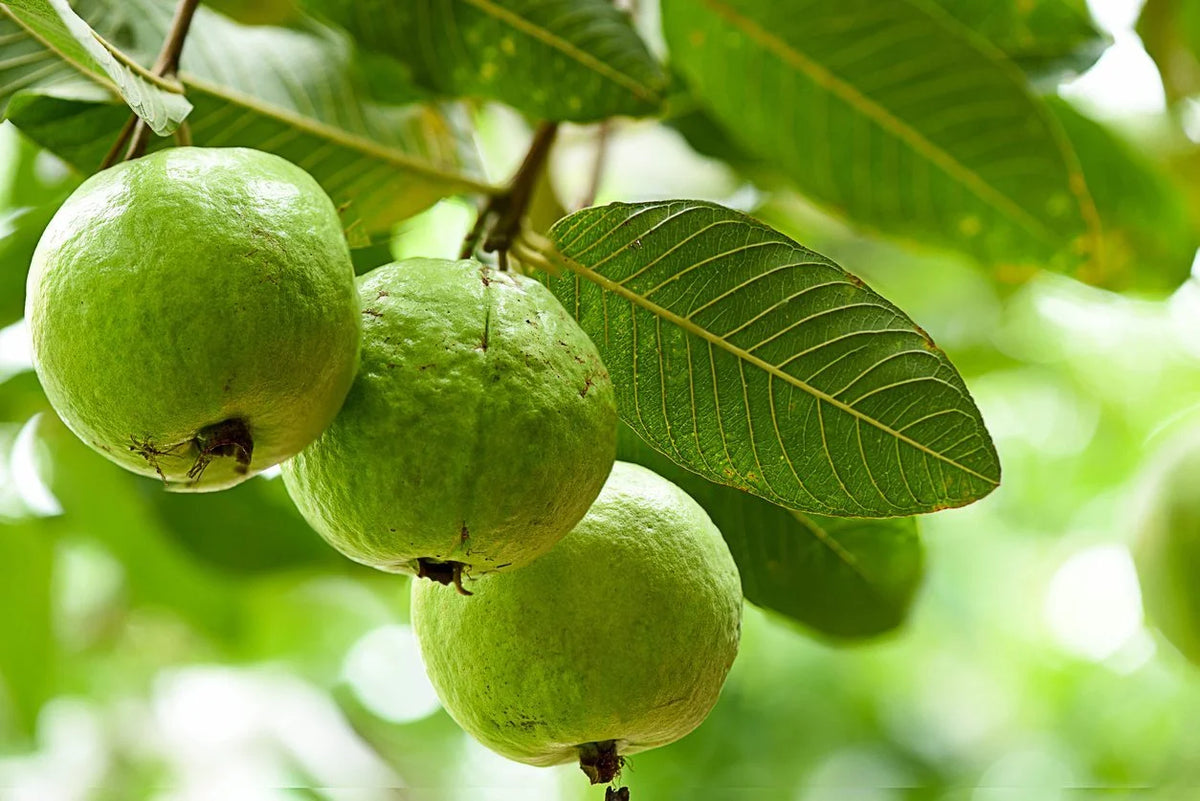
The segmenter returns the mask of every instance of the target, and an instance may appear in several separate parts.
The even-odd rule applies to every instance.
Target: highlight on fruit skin
[[[1137,537],[1134,554],[1147,619],[1193,664],[1200,666],[1200,520],[1200,432],[1194,432],[1170,447],[1152,463],[1142,495],[1136,523]]]
[[[519,568],[546,552],[581,519],[601,489],[615,459],[617,418],[613,385],[593,343],[547,288],[531,278],[496,270],[473,260],[411,259],[378,268],[359,278],[364,329],[360,371],[340,413],[326,431],[282,468],[289,493],[308,521],[329,543],[351,559],[387,571],[408,573],[463,587],[463,577]]]
[[[723,538],[701,507],[678,487],[641,466],[617,462],[600,496],[577,527],[545,555],[520,570],[483,577],[472,585],[474,596],[467,599],[425,582],[412,583],[412,622],[430,678],[447,711],[470,734],[491,749],[511,759],[540,767],[577,761],[593,783],[611,782],[629,755],[671,743],[695,729],[713,708],[737,652],[741,625],[742,593],[737,569]]]
[[[32,336],[35,369],[50,401],[66,425],[89,446],[128,470],[162,480],[171,490],[206,491],[227,488],[294,455],[326,427],[340,407],[356,371],[360,317],[352,263],[336,208],[317,182],[302,169],[279,157],[255,150],[178,147],[117,165],[88,178],[62,205],[39,240],[28,278],[26,312]]]

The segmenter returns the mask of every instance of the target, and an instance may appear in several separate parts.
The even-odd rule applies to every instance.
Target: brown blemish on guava
[[[463,587],[462,578],[466,565],[455,561],[440,562],[430,559],[422,558],[417,560],[418,570],[417,574],[418,578],[427,578],[445,586],[453,585],[460,595],[469,596],[474,595]]]
[[[380,318],[383,316],[382,313],[375,309],[368,307],[362,310],[363,314],[369,315],[375,318]]]
[[[601,742],[587,743],[579,746],[580,756],[580,767],[593,785],[610,783],[616,779],[625,763],[625,759],[617,753],[616,741],[609,740]]]
[[[390,293],[385,289],[380,289],[377,293],[377,300],[385,298],[390,296]]]
[[[235,458],[234,472],[244,476],[248,471],[251,463],[254,443],[246,422],[240,418],[231,418],[203,428],[192,441],[199,451],[199,455],[187,475],[194,483],[199,481],[208,464],[216,458]]]
[[[476,349],[485,352],[488,350],[490,330],[490,307],[485,314],[484,326],[480,343]]]
[[[594,384],[592,378],[588,377],[586,380],[585,386],[583,388],[579,393],[580,397],[586,398],[587,394],[590,389]]]
[[[159,457],[175,454],[181,450],[194,446],[199,454],[186,475],[193,484],[198,483],[208,465],[216,458],[235,458],[234,472],[242,476],[248,472],[252,459],[254,442],[246,422],[239,418],[231,418],[221,422],[203,427],[192,439],[165,447],[156,446],[149,437],[141,439],[131,435],[130,450],[146,460],[165,484],[169,483],[159,463]]]

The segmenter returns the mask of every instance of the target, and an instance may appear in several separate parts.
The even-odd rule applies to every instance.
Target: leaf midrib
[[[106,75],[97,73],[69,57],[49,43],[43,37],[33,30],[9,9],[7,4],[0,3],[0,11],[27,35],[53,54],[60,60],[71,67],[84,76],[116,95],[120,94],[119,88],[113,80]]]
[[[439,168],[396,150],[384,147],[371,140],[304,115],[265,102],[258,98],[241,92],[223,84],[214,83],[190,73],[184,72],[179,76],[183,84],[265,116],[272,117],[305,133],[312,134],[341,146],[384,161],[406,170],[446,183],[453,184],[465,191],[482,194],[492,194],[498,191],[496,187],[459,173]]]
[[[875,101],[865,95],[848,82],[826,69],[792,45],[761,27],[758,23],[734,10],[723,0],[702,0],[710,9],[740,30],[749,38],[777,56],[908,144],[921,154],[971,190],[987,204],[1002,211],[1019,226],[1045,242],[1055,243],[1058,239],[1052,230],[977,173]]]
[[[758,357],[738,347],[687,319],[651,301],[569,257],[554,247],[552,255],[568,269],[585,277],[602,288],[622,297],[655,315],[671,322],[685,331],[718,347],[736,357],[757,367],[804,392],[910,446],[921,452],[992,486],[998,486],[998,481],[966,466],[934,450],[799,379]]]
[[[855,556],[847,549],[831,534],[806,514],[797,510],[788,510],[799,523],[809,531],[812,536],[834,554],[836,558],[861,579],[867,590],[879,601],[886,604],[888,600],[868,575],[864,571]]]
[[[537,25],[489,0],[466,0],[466,2],[486,14],[519,30],[569,57],[592,71],[625,88],[647,103],[654,104],[659,100],[658,92],[625,73],[615,69],[546,29]]]
[[[155,74],[124,53],[109,42],[97,32],[93,31],[93,35],[99,44],[123,66],[129,69],[138,77],[167,93],[179,95],[183,94],[183,87],[179,83]],[[106,74],[97,74],[69,57],[22,21],[9,7],[7,3],[0,3],[0,10],[28,35],[65,62],[95,82],[103,84],[114,92],[118,92],[118,88],[114,80]]]

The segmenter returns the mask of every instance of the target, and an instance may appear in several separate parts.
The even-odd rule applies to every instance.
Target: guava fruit
[[[1200,438],[1193,437],[1190,441],[1186,439],[1159,458],[1152,467],[1141,497],[1137,524],[1138,536],[1134,551],[1145,611],[1149,620],[1191,662],[1200,665]]]
[[[333,203],[310,175],[282,158],[254,150],[180,147],[117,165],[87,179],[55,214],[36,248],[28,278],[26,307],[37,373],[54,408],[73,432],[111,460],[135,472],[161,478],[171,490],[202,491],[226,488],[295,454],[332,421],[355,375],[361,318],[349,253]]]
[[[601,489],[616,455],[615,391],[594,344],[548,290],[534,279],[492,269],[473,260],[410,259],[375,269],[358,279],[364,320],[361,367],[340,414],[323,434],[283,467],[284,481],[299,509],[325,539],[349,558],[386,571],[414,573],[462,588],[461,577],[522,566],[548,550],[578,522]]]
[[[577,527],[545,555],[519,571],[486,576],[475,582],[470,600],[422,582],[413,583],[411,616],[429,677],[448,712],[471,735],[501,755],[530,765],[546,766],[578,760],[594,784],[611,781],[626,756],[675,741],[699,726],[715,703],[737,651],[741,624],[742,595],[737,568],[721,535],[699,504],[675,485],[643,467],[618,461],[598,498]]]

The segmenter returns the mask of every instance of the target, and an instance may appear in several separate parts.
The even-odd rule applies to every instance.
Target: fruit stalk
[[[182,50],[193,18],[200,0],[179,0],[166,38],[151,72],[162,77],[172,77],[178,70]],[[137,115],[132,114],[99,168],[103,170],[117,162],[119,154],[127,141],[129,144],[123,159],[127,161],[142,156],[147,148],[150,129]]]
[[[500,270],[507,270],[507,255],[520,231],[520,226],[532,197],[539,176],[545,164],[557,134],[558,122],[543,121],[535,130],[530,146],[522,163],[505,189],[490,197],[464,241],[460,259],[471,258],[483,238],[483,252],[496,253]]]

